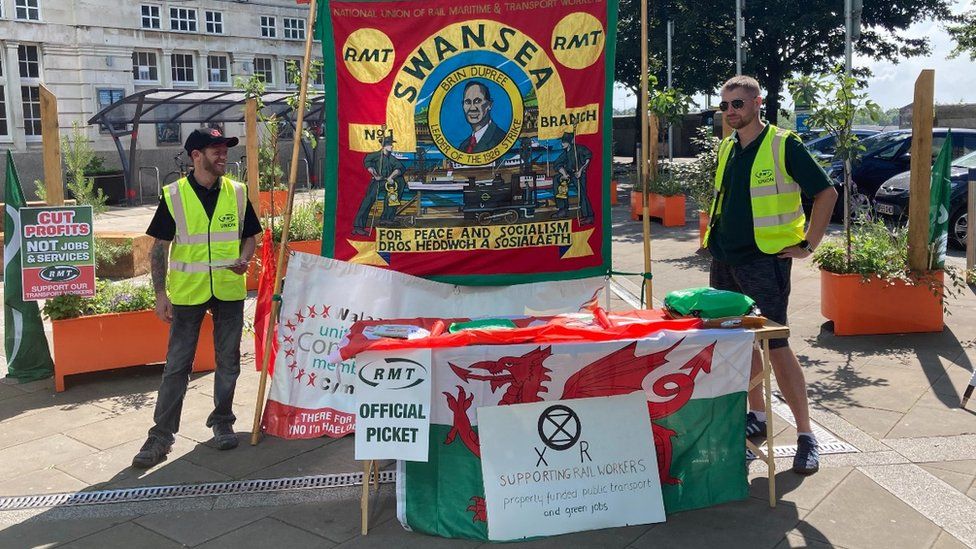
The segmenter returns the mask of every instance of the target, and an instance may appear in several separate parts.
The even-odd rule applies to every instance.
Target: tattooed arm
[[[170,243],[164,240],[156,239],[150,251],[151,275],[153,285],[156,296],[156,305],[155,312],[159,318],[166,322],[171,322],[173,313],[172,304],[166,292],[166,277],[169,247]]]

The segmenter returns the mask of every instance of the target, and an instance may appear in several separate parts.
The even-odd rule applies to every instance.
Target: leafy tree
[[[968,54],[971,60],[976,61],[976,10],[971,10],[962,15],[956,24],[948,26],[947,29],[950,35],[956,41],[956,46],[949,57],[956,57],[962,54]]]
[[[827,73],[844,56],[844,31],[843,0],[811,0],[801,3],[791,0],[747,1],[744,12],[746,31],[744,38],[747,53],[742,72],[756,76],[766,92],[766,109],[770,120],[776,123],[781,105],[780,95],[785,81],[794,75]],[[649,12],[649,48],[654,74],[663,79],[666,44],[665,22],[670,15],[675,25],[672,53],[674,84],[688,93],[711,93],[735,71],[735,51],[734,2],[730,0],[670,0],[670,2],[655,2]],[[952,0],[866,0],[862,14],[862,33],[854,48],[858,54],[881,60],[896,60],[930,53],[929,38],[909,38],[902,33],[914,23],[924,19],[955,20],[949,9]],[[617,80],[635,90],[639,90],[640,46],[640,5],[638,0],[620,0],[617,48]],[[857,76],[867,75],[862,69]]]

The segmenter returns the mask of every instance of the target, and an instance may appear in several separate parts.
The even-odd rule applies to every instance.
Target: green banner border
[[[516,273],[488,275],[439,275],[422,277],[430,280],[461,285],[475,285],[488,286],[577,279],[608,275],[612,268],[610,190],[613,163],[612,136],[612,109],[618,11],[618,2],[609,1],[605,3],[607,20],[605,54],[605,96],[603,112],[603,166],[602,197],[602,248],[603,260],[600,265],[574,271],[560,272],[543,272],[528,274]],[[322,256],[335,258],[335,222],[337,209],[338,179],[338,123],[334,114],[338,112],[337,95],[337,71],[333,30],[330,22],[331,0],[319,0],[317,26],[322,44],[326,88],[325,95],[324,116],[326,147],[323,183],[325,188],[324,218],[333,220],[332,224],[326,223],[323,228]],[[367,4],[371,0],[351,0]]]

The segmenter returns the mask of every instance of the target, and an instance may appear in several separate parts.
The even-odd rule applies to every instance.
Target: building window
[[[157,54],[153,52],[141,52],[137,51],[132,53],[133,71],[133,79],[137,82],[158,82],[159,78],[158,73]]]
[[[285,79],[285,86],[290,89],[294,89],[298,86],[294,82],[299,81],[301,74],[302,61],[299,59],[286,59],[283,63],[283,72]]]
[[[181,8],[170,8],[170,29],[176,31],[197,32],[197,12],[195,9]]]
[[[262,79],[265,84],[270,85],[274,84],[273,73],[273,63],[271,58],[261,57],[256,57],[254,60],[254,73]]]
[[[23,116],[26,136],[41,136],[41,108],[39,86],[32,86],[26,85],[21,87],[21,96],[23,108]]]
[[[155,5],[141,5],[141,27],[145,29],[161,29],[161,24],[160,7]]]
[[[175,83],[195,83],[193,56],[192,54],[171,54],[172,70],[172,81]]]
[[[228,84],[229,82],[228,60],[227,56],[219,55],[208,55],[208,81],[212,84]]]
[[[4,78],[0,78],[0,137],[9,137],[8,118],[6,108],[5,91],[6,87]]]
[[[321,59],[313,60],[313,67],[310,67],[310,71],[314,67],[314,77],[312,78],[313,86],[324,87],[324,78],[323,63]]]
[[[16,0],[15,7],[16,19],[25,20],[40,20],[39,13],[38,0]]]
[[[7,88],[2,55],[0,55],[0,137],[9,137],[8,120],[6,98],[5,93]]]
[[[276,38],[276,18],[269,16],[261,16],[260,20],[261,22],[261,36],[267,38]]]
[[[206,32],[210,34],[223,34],[224,30],[223,25],[222,13],[213,11],[205,11]]]
[[[305,40],[305,18],[283,18],[284,38],[286,39]]]
[[[36,79],[40,78],[39,47],[34,45],[18,45],[18,57],[20,78],[25,78]]]
[[[100,112],[105,108],[116,102],[121,101],[124,96],[124,90],[116,88],[100,88],[95,91],[97,91],[98,111]],[[117,131],[124,131],[126,128],[126,124],[122,123],[120,124],[111,124],[112,128]],[[103,133],[109,132],[109,127],[105,124],[99,124],[99,131]],[[118,114],[123,116],[123,113]]]

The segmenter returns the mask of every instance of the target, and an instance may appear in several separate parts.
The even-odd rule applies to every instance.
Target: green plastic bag
[[[672,317],[685,317],[692,316],[707,319],[746,315],[755,308],[755,301],[744,294],[707,287],[700,287],[673,291],[666,295],[664,302],[665,309]]]

